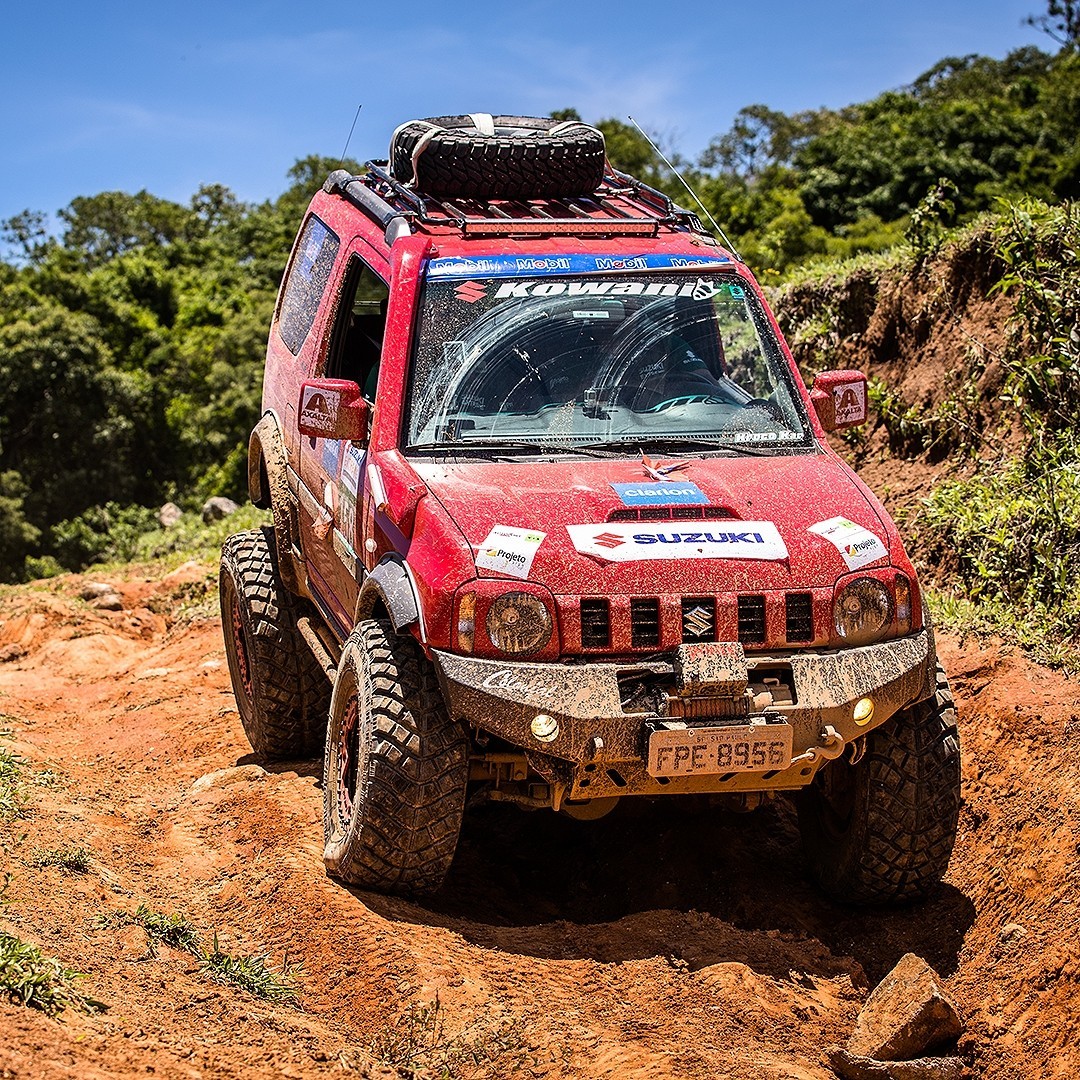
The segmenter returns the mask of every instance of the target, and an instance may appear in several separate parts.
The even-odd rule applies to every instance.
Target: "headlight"
[[[520,592],[509,592],[501,595],[494,601],[488,611],[486,619],[486,629],[491,642],[501,651],[509,653],[525,653],[542,648],[550,639],[553,627],[551,615],[542,600],[531,594]]]
[[[871,644],[884,638],[889,631],[893,612],[893,606],[889,591],[883,583],[873,578],[857,578],[844,587],[835,600],[834,609],[834,618],[837,635],[846,643],[853,646]]]

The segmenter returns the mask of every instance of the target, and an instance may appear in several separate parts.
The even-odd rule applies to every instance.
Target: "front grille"
[[[812,600],[812,595],[808,593],[789,593],[786,598],[786,634],[788,642],[808,642],[814,639]]]
[[[682,625],[682,637],[684,642],[700,642],[715,641],[717,636],[716,609],[716,600],[712,598],[692,598],[684,597],[681,603]]]
[[[731,520],[733,516],[730,511],[722,507],[712,506],[687,505],[667,507],[633,507],[617,508],[608,513],[607,522],[632,521],[685,520]]]
[[[739,641],[743,643],[763,643],[766,637],[765,614],[765,597],[760,595],[738,596],[738,633]]]
[[[583,648],[604,648],[610,645],[610,605],[608,599],[598,598],[582,599],[580,607],[581,619],[581,639]]]
[[[634,648],[658,646],[661,640],[659,602],[656,598],[631,599],[630,606],[631,628],[631,643]]]

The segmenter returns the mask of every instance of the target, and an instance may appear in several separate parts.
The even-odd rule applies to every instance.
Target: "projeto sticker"
[[[883,542],[876,535],[865,528],[843,517],[837,517],[810,526],[808,531],[822,537],[837,549],[849,570],[854,570],[887,556],[888,552]]]
[[[703,531],[679,530],[643,531],[640,524],[625,525],[603,524],[568,525],[567,530],[577,552],[614,562],[718,558],[781,561],[788,557],[786,545],[774,523],[733,520],[708,524]]]
[[[682,480],[667,480],[669,481],[616,483],[610,485],[626,506],[647,505],[707,505],[708,499],[704,492],[693,482]]]
[[[544,532],[495,525],[481,545],[475,560],[477,567],[501,572],[523,579],[528,578],[536,552],[546,536]]]

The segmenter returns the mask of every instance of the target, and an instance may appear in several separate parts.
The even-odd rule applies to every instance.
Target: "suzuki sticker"
[[[624,483],[614,483],[610,485],[619,496],[625,506],[651,505],[707,505],[708,499],[704,492],[693,482],[686,480],[665,480],[651,482],[647,481]]]
[[[808,531],[822,537],[837,549],[849,570],[854,570],[887,556],[888,552],[883,542],[874,534],[865,528],[842,517],[837,517],[810,526]]]
[[[500,572],[523,579],[528,578],[535,555],[546,534],[538,531],[495,525],[481,544],[475,559],[476,567]]]
[[[612,562],[655,560],[718,558],[781,561],[788,557],[787,547],[773,522],[726,520],[705,523],[702,530],[663,528],[651,531],[641,523],[615,524],[611,523],[568,525],[567,530],[578,552]]]

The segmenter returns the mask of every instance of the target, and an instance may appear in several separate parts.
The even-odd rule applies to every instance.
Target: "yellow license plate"
[[[657,777],[691,776],[748,772],[784,771],[790,764],[792,755],[792,727],[785,723],[679,729],[665,729],[653,731],[649,739],[647,768],[650,775]]]

